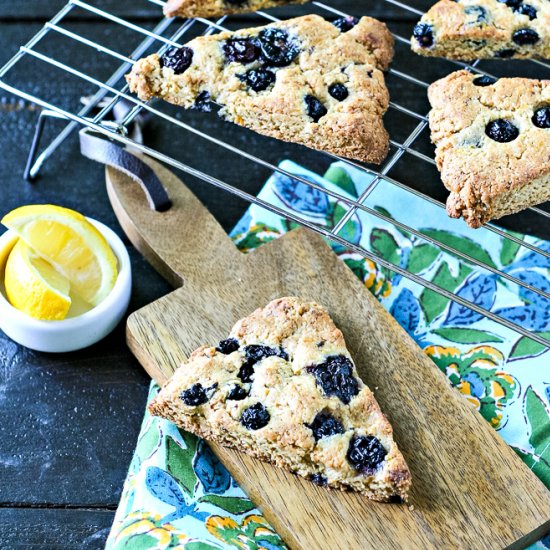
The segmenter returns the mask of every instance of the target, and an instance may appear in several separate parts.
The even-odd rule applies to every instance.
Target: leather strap
[[[88,158],[121,171],[141,186],[151,208],[159,212],[166,211],[171,207],[172,203],[165,189],[155,173],[149,166],[136,156],[117,144],[106,139],[102,135],[88,128],[84,128],[79,132],[81,153]]]

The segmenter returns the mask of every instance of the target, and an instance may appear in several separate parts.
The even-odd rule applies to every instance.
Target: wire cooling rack
[[[77,127],[86,126],[118,142],[135,147],[148,155],[239,197],[316,231],[366,258],[545,346],[550,346],[550,341],[542,335],[476,304],[346,239],[343,230],[350,219],[358,212],[363,212],[412,235],[466,262],[476,269],[492,273],[545,299],[550,299],[550,294],[513,275],[500,270],[472,254],[444,243],[365,204],[366,200],[379,184],[396,186],[443,209],[442,203],[392,176],[392,169],[404,158],[434,168],[432,149],[421,144],[427,133],[427,114],[408,107],[404,102],[391,101],[388,116],[394,115],[407,129],[407,135],[399,140],[392,139],[390,155],[378,169],[329,154],[329,161],[338,159],[359,168],[372,176],[372,181],[364,192],[355,200],[325,189],[314,182],[288,173],[265,158],[216,137],[210,132],[182,121],[177,112],[166,111],[161,103],[145,103],[130,94],[123,78],[135,61],[144,55],[156,51],[161,55],[169,48],[180,46],[194,36],[235,28],[233,18],[222,17],[215,21],[199,18],[188,20],[164,18],[153,28],[137,25],[82,0],[71,0],[0,69],[0,87],[42,107],[25,173],[30,178],[35,177],[43,164]],[[279,172],[339,201],[347,210],[343,217],[331,228],[321,226],[248,193],[238,187],[165,153],[130,139],[127,128],[140,113],[146,113],[175,126],[184,134],[182,141],[196,139],[204,140],[224,153],[274,172]],[[45,66],[36,70],[46,70],[45,74],[54,78],[58,71],[75,78],[83,96],[96,89],[84,106],[70,108],[59,101],[55,103],[40,95],[35,82],[30,91],[9,83],[17,69],[25,71],[28,60]],[[409,53],[409,38],[395,34],[397,54],[388,76],[388,86],[392,95],[392,80],[412,95],[425,94],[429,84],[413,75],[411,70],[420,60]],[[69,17],[77,13],[99,18],[135,39],[136,47],[128,53],[118,51],[132,40],[120,40],[115,49],[70,29]],[[69,55],[62,55],[77,46],[89,48],[91,56],[101,56],[117,63],[117,69],[106,79],[93,76],[86,69],[73,66]],[[40,154],[36,156],[44,121],[47,115],[70,121]],[[550,252],[489,223],[477,231],[494,233],[549,260]],[[479,61],[469,65],[461,62],[430,60],[433,64],[444,68],[432,80],[459,68],[465,68],[481,74],[490,74]],[[347,15],[334,7],[315,1],[303,7],[309,12],[314,11],[330,19]],[[130,101],[132,107],[121,122],[115,124],[108,117],[120,101]],[[383,0],[410,17],[420,17],[423,12],[395,0]],[[63,47],[52,52],[41,48],[51,35],[64,38]],[[532,66],[533,73],[550,75],[550,64],[537,60],[522,62]],[[550,213],[534,206],[530,211],[540,217],[542,223],[548,223]],[[255,14],[269,22],[279,20],[270,13],[259,11]],[[164,2],[160,0],[142,0],[159,6],[159,15]]]

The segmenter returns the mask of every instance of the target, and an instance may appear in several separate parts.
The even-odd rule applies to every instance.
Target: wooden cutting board
[[[165,185],[174,205],[164,214],[150,210],[139,186],[115,170],[107,169],[107,187],[115,212],[131,241],[161,274],[178,289],[129,316],[126,336],[130,348],[151,376],[161,385],[196,347],[204,343],[214,344],[226,337],[234,322],[278,296],[295,295],[324,304],[343,332],[362,379],[373,389],[381,407],[393,425],[395,438],[411,469],[413,482],[410,505],[376,503],[356,494],[325,490],[293,475],[235,451],[212,445],[215,453],[292,549],[321,550],[464,548],[522,548],[550,531],[550,493],[466,400],[451,388],[447,379],[317,234],[300,228],[250,254],[241,254],[205,207],[172,173],[147,159]]]

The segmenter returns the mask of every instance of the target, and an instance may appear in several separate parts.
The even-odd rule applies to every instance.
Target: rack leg
[[[39,115],[37,121],[33,138],[26,163],[23,176],[25,180],[31,182],[35,179],[36,175],[31,176],[31,168],[35,159],[37,149],[42,135],[45,122],[45,117],[43,116],[44,110]]]
[[[23,175],[24,179],[32,183],[37,177],[44,162],[50,155],[45,152],[39,155],[36,154],[39,147],[45,124],[47,118],[53,118],[66,120],[66,117],[60,115],[56,112],[47,110],[42,110],[39,115],[28,156]],[[77,123],[72,122],[75,128]]]

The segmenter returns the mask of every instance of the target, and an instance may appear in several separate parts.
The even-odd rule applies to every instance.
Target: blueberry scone
[[[182,428],[204,438],[239,450],[305,477],[321,486],[358,491],[372,499],[382,501],[399,501],[406,498],[411,482],[409,470],[392,436],[392,427],[381,411],[371,391],[359,378],[343,338],[324,308],[314,303],[303,303],[298,298],[279,298],[241,320],[234,326],[228,339],[221,341],[217,347],[204,346],[196,350],[165,385],[149,407],[152,414],[167,418]]]
[[[389,98],[382,71],[387,69],[393,55],[393,38],[384,24],[370,17],[340,19],[331,23],[316,15],[309,15],[261,27],[196,38],[181,48],[171,50],[161,58],[155,54],[137,61],[127,78],[131,89],[144,101],[156,97],[187,108],[201,107],[210,99],[221,106],[220,115],[226,119],[262,134],[363,161],[379,163],[387,156],[389,139],[381,118],[388,107]]]
[[[163,12],[167,17],[178,16],[187,18],[200,17],[206,18],[238,13],[244,13],[253,12],[257,10],[272,8],[287,4],[296,3],[301,4],[310,0],[168,0],[164,6]]]
[[[428,92],[432,108],[429,118],[432,140],[436,146],[436,161],[444,184],[451,193],[447,201],[447,212],[452,217],[463,217],[471,227],[478,227],[489,221],[521,210],[550,199],[550,80],[539,80],[520,78],[506,78],[496,79],[486,76],[477,76],[464,70],[455,72],[431,85]]]
[[[466,60],[490,58],[500,59],[513,58],[550,58],[550,0],[457,0],[440,0],[424,15],[414,29],[411,41],[413,50],[422,55]]]

